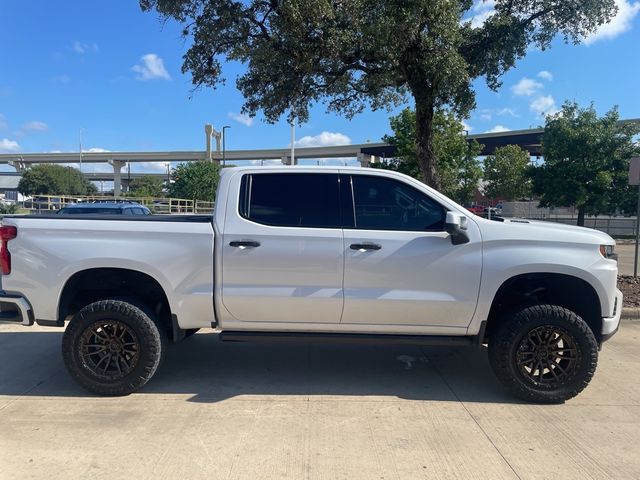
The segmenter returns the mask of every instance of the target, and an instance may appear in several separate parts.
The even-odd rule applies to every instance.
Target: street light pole
[[[226,129],[232,128],[230,126],[226,125],[222,127],[222,166],[224,167],[226,163]]]

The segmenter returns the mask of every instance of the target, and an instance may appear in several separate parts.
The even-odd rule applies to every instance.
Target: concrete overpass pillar
[[[289,165],[291,164],[290,157],[286,155],[283,155],[281,158],[281,163],[284,165]]]
[[[360,152],[360,153],[357,154],[357,159],[360,164],[361,167],[369,167],[370,163],[372,163],[372,160],[373,156],[371,155]]]
[[[19,160],[9,160],[7,164],[15,168],[16,172],[21,173],[22,173],[27,170],[27,166],[23,161]]]
[[[216,153],[220,153],[221,149],[221,132],[219,132],[210,124],[205,124],[206,146],[206,161],[214,161],[211,141],[212,137],[215,138],[216,144]]]
[[[126,165],[126,161],[118,160],[108,160],[108,163],[113,166],[114,174],[114,196],[118,198],[121,194],[121,190],[122,178],[121,172],[122,168]]]

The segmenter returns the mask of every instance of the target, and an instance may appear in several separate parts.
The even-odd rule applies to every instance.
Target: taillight
[[[0,265],[1,271],[3,275],[7,275],[11,273],[11,257],[10,253],[8,249],[8,241],[16,238],[17,234],[17,228],[14,226],[0,226]]]

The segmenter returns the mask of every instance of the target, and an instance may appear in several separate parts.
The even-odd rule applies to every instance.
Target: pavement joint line
[[[519,480],[523,479],[497,446],[479,422],[456,393],[434,362],[429,361],[434,370],[444,383],[469,416],[475,423],[480,430],[513,473]],[[421,350],[424,356],[428,358],[428,354],[424,351],[424,347],[420,347]]]
[[[44,379],[39,381],[34,385],[26,389],[5,404],[0,407],[0,412],[6,408],[22,398],[28,395],[32,391],[46,382],[50,380],[62,372],[57,372]]]

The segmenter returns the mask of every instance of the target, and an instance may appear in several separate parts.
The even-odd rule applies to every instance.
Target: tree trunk
[[[433,145],[433,126],[434,108],[433,99],[427,95],[414,95],[416,107],[416,155],[423,182],[431,187],[439,190],[441,186],[439,178],[437,174],[437,160]]]
[[[584,226],[585,220],[585,212],[584,207],[580,206],[582,207],[578,207],[578,212],[577,225],[580,226]]]

